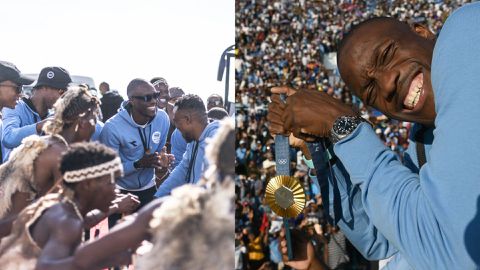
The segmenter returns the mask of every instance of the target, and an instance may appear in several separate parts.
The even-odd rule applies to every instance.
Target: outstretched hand
[[[138,207],[140,205],[140,201],[138,197],[138,196],[129,193],[125,194],[117,194],[116,200],[112,201],[113,204],[117,204],[118,209],[117,210],[118,213],[125,214],[130,214],[134,212]]]

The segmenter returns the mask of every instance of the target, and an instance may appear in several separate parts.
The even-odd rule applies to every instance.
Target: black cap
[[[44,86],[50,87],[52,88],[66,90],[68,85],[72,80],[67,70],[60,67],[47,67],[42,69],[39,76],[36,84],[33,88],[38,88]]]
[[[18,85],[27,85],[32,84],[34,80],[20,73],[19,69],[13,64],[9,62],[4,61],[0,61],[0,82],[9,80],[16,83]]]

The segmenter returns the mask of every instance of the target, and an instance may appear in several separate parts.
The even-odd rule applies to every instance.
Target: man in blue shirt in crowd
[[[7,108],[14,109],[16,105],[22,89],[22,85],[27,85],[32,84],[33,80],[22,74],[18,68],[13,64],[9,62],[4,61],[0,61],[0,109]]]
[[[163,110],[165,109],[169,101],[169,86],[165,78],[159,77],[155,77],[150,80],[150,83],[152,83],[156,91],[160,93],[157,99],[157,107]]]
[[[401,266],[417,269],[477,269],[480,260],[479,227],[477,202],[480,197],[479,181],[480,175],[477,164],[480,142],[471,139],[471,135],[480,132],[478,125],[467,120],[479,114],[480,95],[476,91],[480,82],[477,75],[480,58],[476,46],[480,41],[480,31],[478,19],[480,4],[476,3],[460,8],[448,18],[437,41],[423,29],[414,26],[415,35],[408,26],[393,19],[379,18],[364,22],[343,39],[338,52],[338,60],[340,72],[347,85],[365,102],[392,118],[419,123],[434,130],[433,142],[426,152],[427,162],[416,172],[409,167],[401,164],[396,155],[385,147],[368,124],[359,119],[351,109],[323,93],[312,91],[300,91],[288,98],[284,106],[276,96],[268,118],[278,127],[276,133],[286,133],[290,131],[306,140],[312,140],[312,135],[316,137],[329,137],[334,145],[334,151],[349,175],[351,183],[360,190],[360,201],[352,202],[361,214],[354,217],[364,219],[364,227],[351,227],[351,236],[357,234],[357,247],[363,248],[362,252],[368,253],[370,249],[379,249],[384,256],[397,254],[409,264]],[[371,231],[363,231],[367,226]]]
[[[33,94],[31,98],[24,98],[17,103],[15,109],[5,108],[3,110],[2,146],[3,152],[3,161],[6,161],[12,149],[20,145],[21,141],[27,136],[35,134],[41,134],[43,125],[45,124],[49,111],[60,96],[66,91],[68,84],[72,82],[71,78],[67,70],[60,67],[47,67],[41,70],[36,84],[33,88]]]
[[[27,85],[32,84],[33,80],[20,73],[20,70],[13,64],[9,62],[4,61],[0,61],[0,111],[5,107],[7,108],[14,109],[16,105],[22,90],[22,85]],[[0,149],[0,164],[3,160],[2,153]],[[1,139],[1,132],[2,122],[0,118],[0,141]]]
[[[157,100],[159,93],[156,91],[151,83],[142,79],[134,79],[128,84],[127,88],[128,102],[124,108],[106,122],[100,135],[100,141],[118,152],[124,168],[124,177],[117,181],[117,186],[122,193],[131,193],[139,197],[140,203],[139,209],[152,200],[156,191],[155,176],[155,170],[158,170],[160,174],[164,174],[168,172],[168,164],[171,160],[163,149],[166,142],[169,125],[168,115],[164,111],[157,108]],[[110,226],[113,226],[120,217],[118,216],[110,216],[109,220]]]
[[[155,196],[162,197],[170,194],[173,189],[184,184],[193,183],[197,183],[203,173],[208,166],[205,156],[205,148],[207,144],[207,139],[214,136],[219,126],[219,122],[215,121],[211,123],[208,123],[207,113],[203,102],[200,97],[196,95],[188,94],[177,100],[173,109],[174,116],[173,120],[177,129],[179,130],[184,138],[188,143],[186,151],[181,162],[173,171],[165,181],[160,186]]]

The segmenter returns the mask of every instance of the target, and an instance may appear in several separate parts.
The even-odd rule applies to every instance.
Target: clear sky
[[[227,47],[234,44],[234,0],[228,0],[94,0],[16,0],[0,2],[1,17],[0,32],[0,59],[14,63],[24,73],[39,73],[42,68],[48,66],[61,66],[68,70],[71,75],[93,76],[97,89],[101,81],[107,81],[112,89],[116,89],[126,97],[126,87],[132,78],[143,78],[147,80],[157,76],[164,77],[171,86],[179,86],[187,92],[200,95],[204,100],[212,93],[224,94],[225,82],[216,81],[219,61],[222,53]],[[230,101],[233,101],[233,69],[231,71]]]

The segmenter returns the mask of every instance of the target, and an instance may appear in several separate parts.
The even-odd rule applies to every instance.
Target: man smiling
[[[11,63],[4,61],[0,61],[0,111],[3,107],[7,107],[11,109],[14,109],[16,105],[22,89],[22,85],[27,85],[32,84],[33,80],[20,73],[17,67]]]
[[[361,210],[373,225],[377,236],[385,240],[383,244],[395,250],[415,269],[476,269],[479,259],[480,249],[478,244],[479,230],[477,201],[480,196],[478,185],[480,174],[477,163],[480,144],[477,140],[471,140],[471,135],[479,132],[478,126],[467,120],[479,114],[478,75],[479,54],[476,45],[480,40],[478,17],[480,5],[476,3],[465,6],[457,11],[447,20],[437,41],[424,28],[415,26],[413,30],[403,23],[387,18],[378,18],[367,21],[355,28],[343,39],[338,52],[338,61],[340,73],[347,84],[364,102],[378,109],[388,116],[399,120],[416,122],[435,130],[433,144],[424,150],[428,162],[423,165],[419,162],[420,171],[415,171],[401,164],[396,155],[385,147],[368,124],[358,117],[352,109],[322,93],[311,91],[299,91],[288,98],[285,106],[276,96],[269,117],[278,134],[291,132],[309,141],[316,137],[329,137],[334,145],[334,152],[347,170],[352,184],[361,190]],[[369,247],[373,249],[377,248],[374,238]],[[277,94],[287,91],[276,89]]]
[[[413,26],[415,31],[408,25],[389,18],[375,18],[364,23],[351,34],[346,37],[339,49],[339,69],[346,83],[366,104],[374,107],[383,112],[387,117],[433,126],[435,115],[434,101],[430,74],[433,48],[435,44],[434,37],[425,27],[418,25]],[[369,40],[361,37],[366,35],[370,35]],[[374,48],[372,51],[367,48]]]
[[[159,93],[157,97],[157,107],[163,110],[167,108],[166,107],[169,101],[169,86],[167,82],[164,78],[159,77],[155,77],[150,81],[153,85],[156,91]]]
[[[0,61],[0,111],[5,107],[7,108],[14,109],[20,96],[22,88],[22,85],[27,85],[32,84],[33,80],[20,73],[20,72],[16,66],[9,62],[4,61]],[[1,149],[0,150],[0,165],[3,159]],[[0,132],[3,123],[0,119]],[[1,138],[1,132],[0,134],[0,140]]]
[[[156,191],[154,170],[157,169],[162,174],[168,173],[168,165],[171,160],[162,150],[166,142],[167,134],[169,127],[169,118],[165,111],[157,109],[157,99],[159,94],[154,88],[152,84],[142,79],[133,79],[127,87],[128,103],[123,109],[107,121],[100,135],[100,141],[118,151],[124,167],[125,176],[120,179],[117,184],[121,192],[125,193],[129,192],[138,196],[141,202],[140,207],[152,200],[153,196]],[[113,226],[118,216],[111,218],[110,226]]]
[[[42,69],[33,90],[31,98],[24,98],[18,102],[14,109],[6,108],[2,111],[4,124],[2,130],[2,142],[3,160],[6,161],[10,153],[15,147],[19,146],[24,138],[30,135],[42,133],[42,129],[47,120],[48,112],[56,101],[67,89],[68,84],[72,82],[71,78],[67,70],[60,67],[47,67]]]

